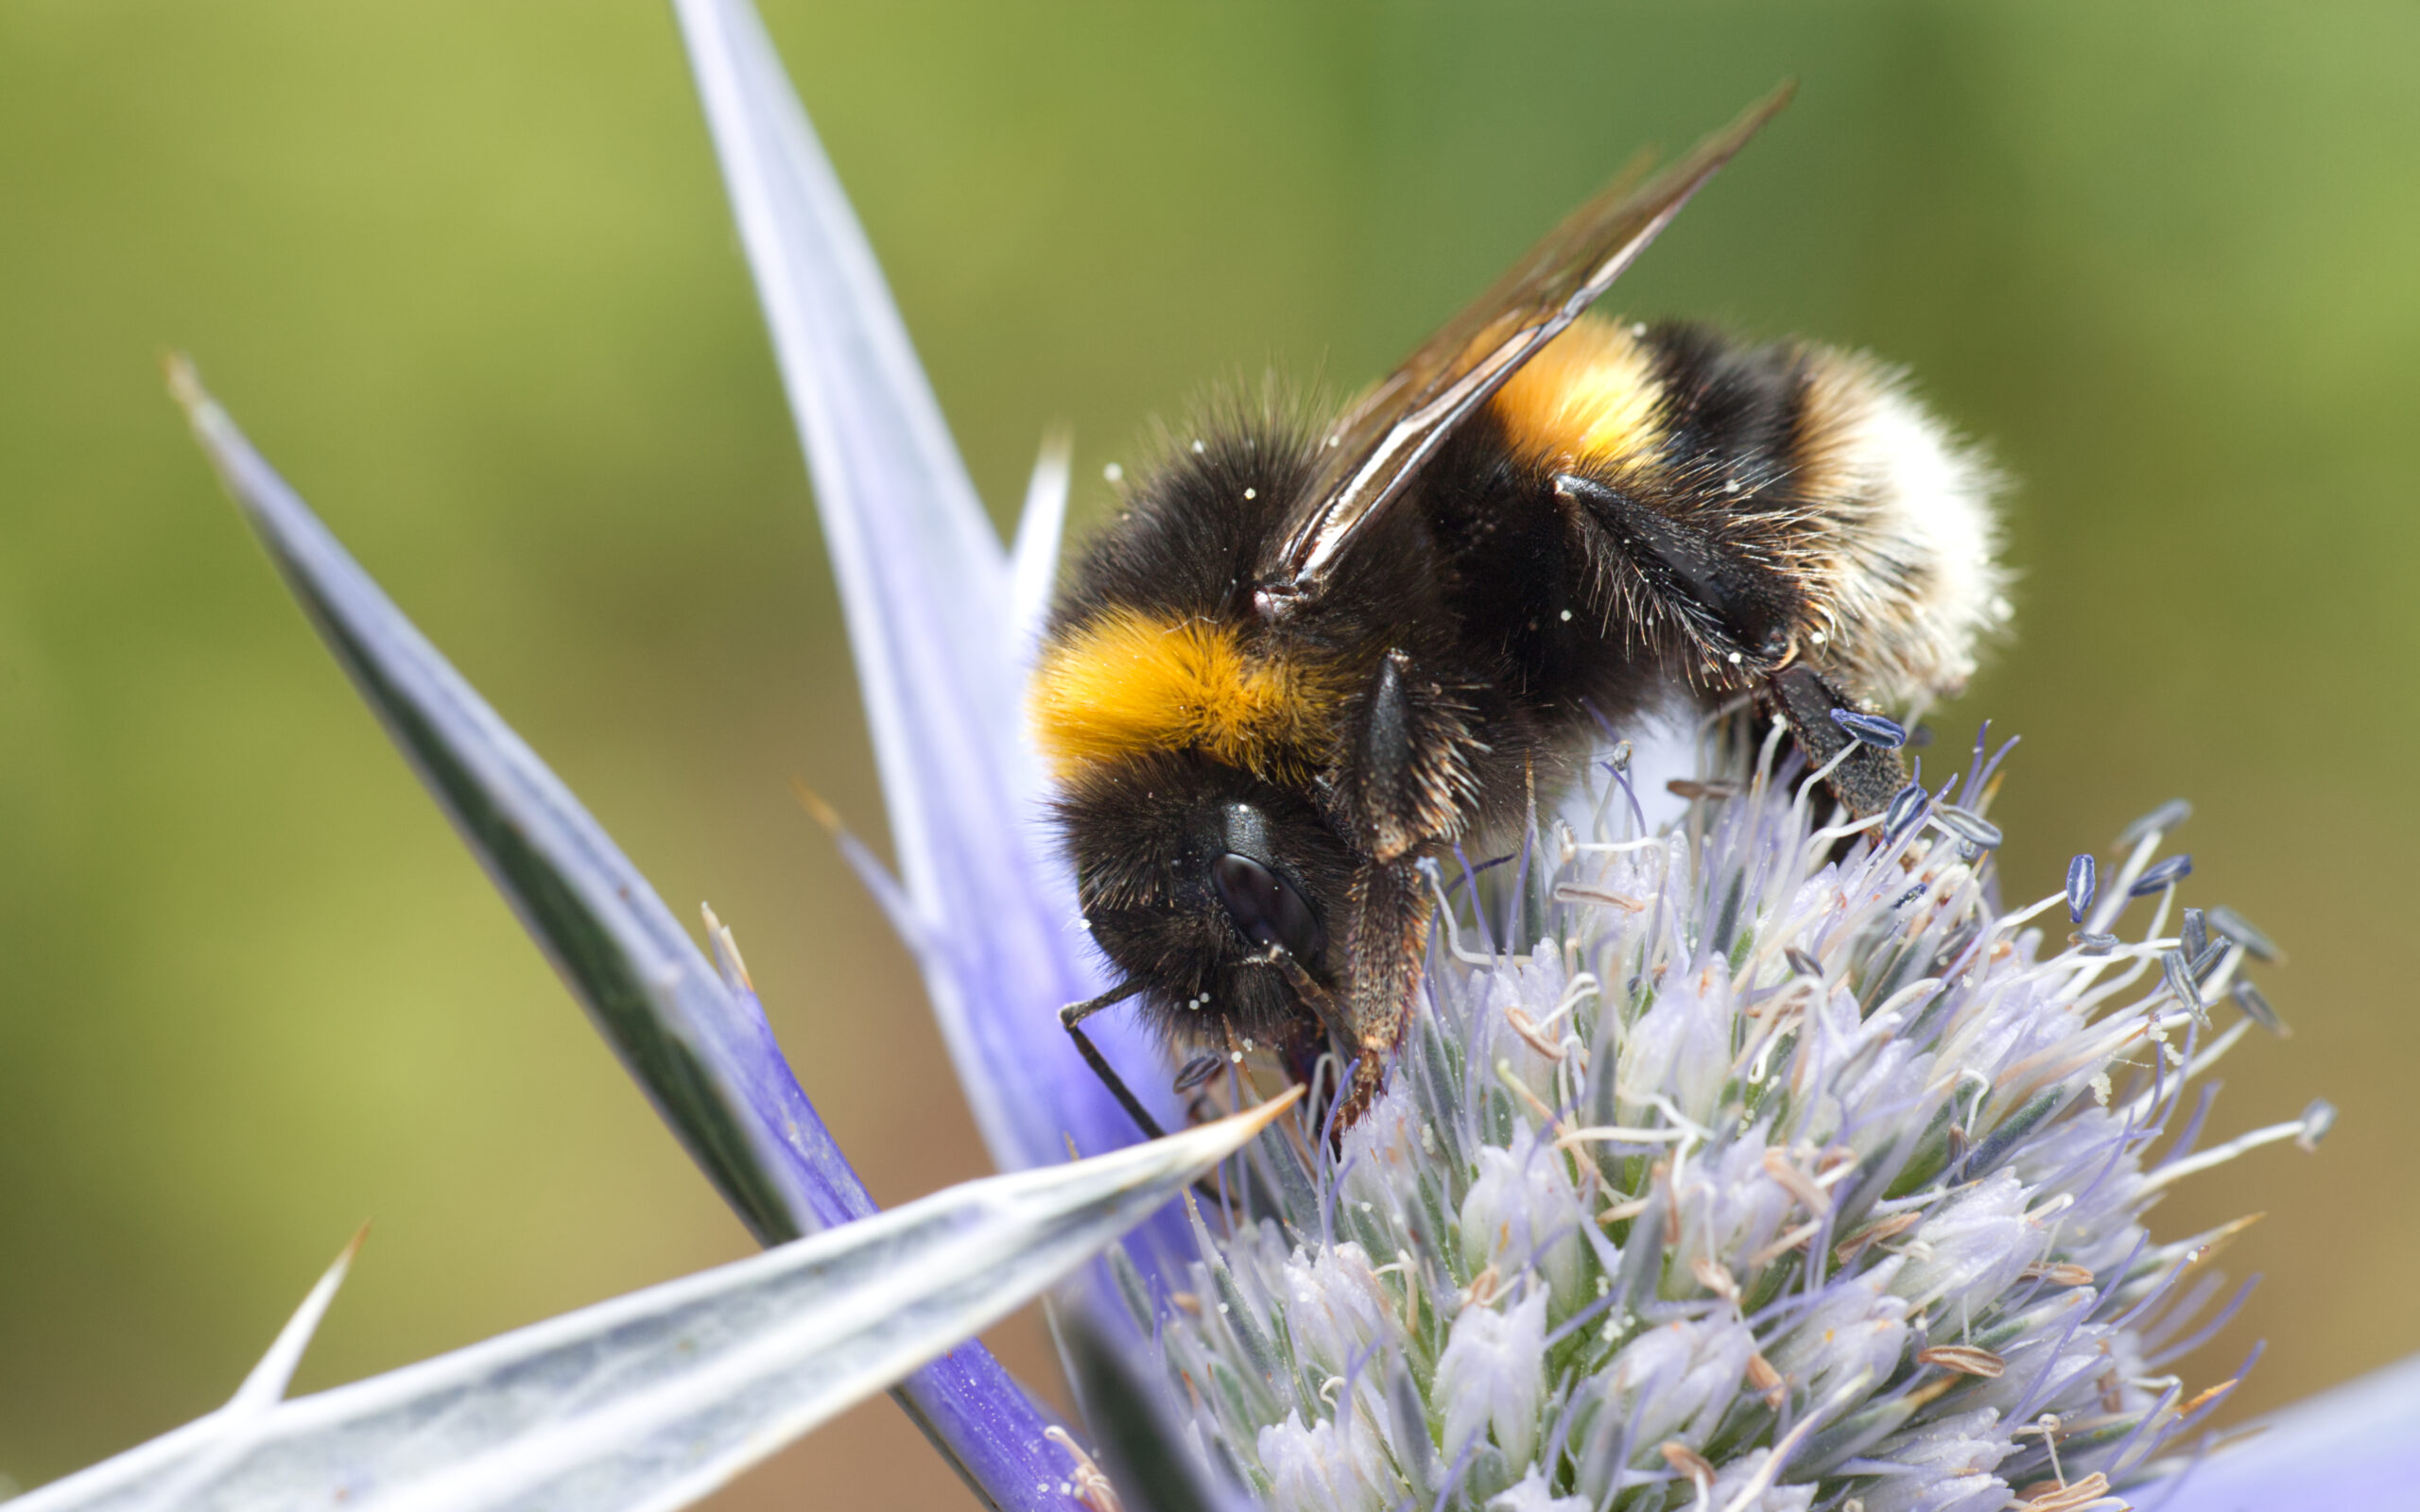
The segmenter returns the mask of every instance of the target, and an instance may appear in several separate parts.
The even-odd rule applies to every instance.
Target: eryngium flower
[[[2035,1509],[2124,1506],[2110,1488],[2160,1472],[2156,1452],[2210,1413],[2233,1381],[2197,1389],[2168,1367],[2217,1327],[2205,1261],[2236,1227],[2155,1243],[2142,1218],[2173,1178],[2271,1138],[2316,1138],[2327,1109],[2194,1157],[2202,1105],[2168,1141],[2186,1090],[2254,1021],[2212,1032],[2208,1012],[2263,940],[2248,927],[2215,934],[2198,909],[2169,932],[2179,865],[2152,863],[2177,805],[2139,830],[2098,902],[2069,892],[2003,912],[1991,879],[1990,770],[1979,741],[1975,774],[1931,794],[1912,786],[1886,817],[1818,828],[1811,784],[1773,780],[1772,744],[1732,782],[1702,783],[1684,825],[1647,833],[1625,772],[1608,764],[1508,865],[1485,903],[1463,867],[1436,873],[1446,902],[1417,1021],[1384,1097],[1340,1140],[1264,1145],[1232,1188],[1233,1219],[1199,1204],[1190,1287],[1150,1318],[1137,1278],[1125,1287],[1211,1457],[1281,1512],[1469,1507],[1534,1512],[1647,1508]],[[2111,937],[2132,901],[2150,897],[2148,925],[2132,944]]]

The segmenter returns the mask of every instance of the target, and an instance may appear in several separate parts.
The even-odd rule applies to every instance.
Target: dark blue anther
[[[2163,979],[2169,991],[2198,1016],[2203,1014],[2204,1008],[2198,985],[2193,978],[2188,965],[2181,953],[2170,951],[2162,957]]]
[[[2170,831],[2189,819],[2193,811],[2189,801],[2178,799],[2170,800],[2130,823],[2118,838],[2117,844],[2119,849],[2130,847],[2152,833]]]
[[[1909,735],[1905,727],[1884,716],[1845,709],[1832,709],[1829,716],[1846,732],[1860,743],[1887,749],[1897,749],[1906,744]]]
[[[2179,854],[2158,862],[2145,870],[2129,890],[2129,898],[2143,897],[2160,892],[2191,873],[2192,860],[2190,854]]]
[[[2108,933],[2085,933],[2073,936],[2073,942],[2086,954],[2103,954],[2116,948],[2119,942],[2118,936]]]
[[[1896,909],[1923,896],[1927,890],[1926,885],[1920,885],[1911,888],[1896,900],[1892,906]]]
[[[2081,924],[2091,905],[2097,890],[2097,863],[2094,855],[2083,853],[2072,857],[2066,872],[2066,896],[2071,921]]]
[[[1886,840],[1896,840],[1920,814],[1929,795],[1920,783],[1911,782],[1895,794],[1886,811],[1883,828]]]
[[[2261,931],[2230,907],[2220,905],[2207,910],[2207,926],[2216,933],[2242,946],[2251,956],[2265,962],[2273,962],[2281,959],[2281,954],[2272,940]]]
[[[1998,847],[2004,841],[2002,832],[1977,814],[1954,804],[1942,804],[1934,810],[1934,820],[1960,837],[1979,848],[1990,849]]]
[[[2245,980],[2237,980],[2230,988],[2230,998],[2240,1012],[2270,1033],[2281,1038],[2289,1036],[2291,1032],[2256,987]]]
[[[2180,938],[2182,952],[2188,962],[2198,965],[2210,942],[2204,909],[2188,907],[2183,911]]]

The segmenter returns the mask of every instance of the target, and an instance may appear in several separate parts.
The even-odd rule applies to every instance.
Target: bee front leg
[[[1411,1014],[1411,997],[1421,976],[1434,901],[1409,856],[1366,863],[1354,879],[1349,901],[1351,985],[1340,1018],[1350,1037],[1345,1047],[1357,1057],[1353,1077],[1338,1113],[1338,1131],[1350,1127],[1376,1098],[1392,1055],[1405,1039]]]
[[[1332,994],[1313,977],[1295,956],[1281,944],[1273,943],[1267,947],[1260,959],[1279,971],[1329,1035],[1348,1046],[1354,1042],[1352,1029],[1341,1005]]]
[[[1092,1015],[1138,994],[1146,984],[1137,977],[1093,999],[1065,1005],[1060,1012],[1060,1021],[1086,1064],[1110,1091],[1148,1139],[1161,1139],[1166,1133],[1079,1025]]]

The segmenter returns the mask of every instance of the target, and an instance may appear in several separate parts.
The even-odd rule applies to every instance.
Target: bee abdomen
[[[1680,592],[1629,596],[1617,616],[1654,622],[1707,598],[1665,541],[1703,541],[1737,578],[1760,580],[1759,608],[1792,605],[1788,623],[1737,645],[1737,633],[1698,637],[1698,677],[1721,683],[1729,662],[1764,652],[1805,659],[1866,698],[1919,706],[1959,691],[1974,668],[1979,642],[2008,617],[1993,500],[2000,482],[1992,469],[1909,394],[1903,374],[1864,355],[1796,341],[1745,346],[1697,324],[1625,325],[1591,318],[1577,323],[1503,388],[1490,408],[1506,444],[1526,469],[1583,477],[1621,507],[1603,524],[1619,549],[1614,580],[1673,577]]]
[[[1910,395],[1904,373],[1860,353],[1811,349],[1794,445],[1800,474],[1798,490],[1823,528],[1824,549],[1814,568],[1827,613],[1820,657],[1857,691],[1888,703],[1918,707],[1960,692],[1974,670],[1981,642],[2004,628],[2010,616],[1996,504],[2004,482],[1975,447],[1962,440]]]

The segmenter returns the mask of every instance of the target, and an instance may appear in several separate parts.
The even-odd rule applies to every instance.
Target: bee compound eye
[[[1311,957],[1319,937],[1318,922],[1306,902],[1288,882],[1259,862],[1231,851],[1219,857],[1211,866],[1212,881],[1226,910],[1238,931],[1256,945],[1279,945],[1298,958]]]

